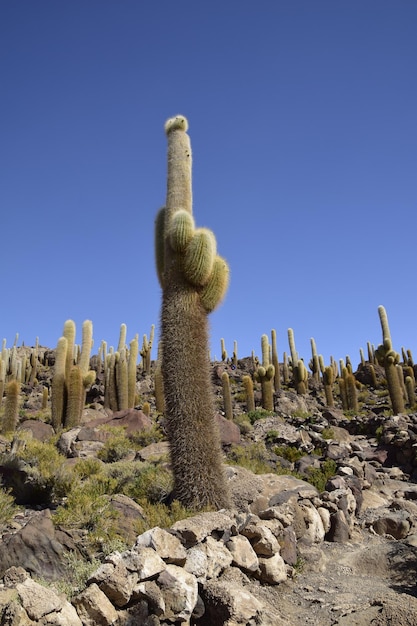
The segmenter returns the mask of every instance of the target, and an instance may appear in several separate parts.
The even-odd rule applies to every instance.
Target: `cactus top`
[[[181,115],[176,116],[171,118],[166,121],[165,126],[165,131],[167,135],[174,130],[181,130],[187,133],[188,127],[188,122],[185,117]]]

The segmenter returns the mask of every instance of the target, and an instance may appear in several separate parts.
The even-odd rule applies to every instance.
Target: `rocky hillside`
[[[149,372],[138,366],[134,409],[114,410],[106,406],[104,373],[96,356],[89,364],[96,377],[87,394],[80,424],[55,432],[51,422],[50,391],[56,353],[42,348],[37,351],[36,377],[29,374],[19,388],[17,422],[11,431],[0,436],[0,470],[3,488],[0,493],[0,625],[91,626],[142,624],[146,626],[181,624],[238,626],[243,625],[398,626],[417,625],[417,414],[412,406],[394,415],[383,369],[375,363],[363,362],[354,371],[353,405],[348,409],[341,379],[332,381],[333,407],[324,387],[327,378],[310,371],[303,390],[298,387],[293,371],[281,372],[280,386],[274,390],[272,410],[265,410],[262,381],[254,374],[259,365],[252,358],[211,364],[227,478],[232,492],[232,509],[192,514],[170,498],[172,486],[163,417],[155,396],[155,362]],[[249,406],[244,376],[254,380],[254,408]],[[1,419],[5,424],[7,395],[2,400]],[[412,365],[403,363],[404,372],[409,376]],[[30,361],[30,348],[18,348],[25,353]]]

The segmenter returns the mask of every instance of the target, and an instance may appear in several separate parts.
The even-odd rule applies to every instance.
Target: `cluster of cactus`
[[[168,173],[166,205],[157,214],[155,226],[155,245],[157,273],[162,289],[161,329],[162,359],[162,371],[165,405],[165,414],[174,478],[174,496],[186,506],[197,509],[209,506],[220,508],[229,505],[230,499],[224,473],[213,391],[211,385],[207,314],[214,310],[222,300],[228,286],[229,270],[226,261],[217,254],[214,234],[206,228],[196,228],[192,212],[191,151],[187,120],[181,115],[167,121],[165,127],[168,143]]]
[[[262,365],[259,366],[255,372],[255,380],[260,382],[261,386],[262,400],[262,408],[268,411],[273,411],[274,407],[274,403],[273,392],[274,392],[273,385],[275,370],[274,366],[270,361],[270,348],[267,334],[261,336],[262,360]]]
[[[303,361],[299,358],[295,346],[294,334],[293,329],[289,328],[288,331],[288,338],[291,356],[293,377],[293,382],[296,389],[297,393],[302,395],[306,394],[307,390],[308,372],[305,366]]]
[[[88,320],[84,321],[82,328],[82,340],[81,351],[75,344],[76,327],[73,320],[67,320],[64,325],[63,335],[59,338],[56,350],[55,363],[51,389],[51,409],[52,425],[57,433],[63,428],[69,428],[77,426],[80,422],[85,402],[86,390],[96,380],[96,372],[89,369],[91,351],[93,343],[92,334],[92,322]]]
[[[126,344],[126,325],[122,324],[120,330],[119,341],[117,350],[110,349],[108,353],[106,343],[102,341],[101,350],[101,356],[103,357],[105,389],[104,394],[104,406],[114,411],[123,410],[134,407],[136,403],[136,394],[137,362],[139,350],[138,334],[131,340],[128,348]]]

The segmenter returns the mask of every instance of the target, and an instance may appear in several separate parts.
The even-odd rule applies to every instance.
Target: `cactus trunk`
[[[215,236],[205,229],[194,229],[192,217],[191,164],[191,150],[185,117],[177,117],[168,121],[165,127],[168,139],[168,181],[166,207],[158,215],[156,225],[156,250],[158,274],[163,291],[162,298],[161,323],[162,367],[167,432],[170,444],[171,460],[174,476],[174,496],[186,506],[196,509],[207,507],[221,508],[229,505],[229,495],[222,463],[222,454],[216,418],[215,404],[211,384],[211,367],[209,359],[209,338],[207,314],[220,302],[227,286],[227,265],[215,252]]]

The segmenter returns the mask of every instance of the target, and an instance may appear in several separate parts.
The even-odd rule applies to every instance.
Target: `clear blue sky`
[[[193,151],[194,214],[197,225],[210,227],[217,236],[219,253],[229,259],[232,282],[223,305],[211,317],[212,356],[219,357],[221,336],[230,354],[236,339],[240,357],[260,352],[261,335],[276,328],[279,354],[288,350],[287,329],[293,327],[299,355],[309,361],[311,336],[326,361],[350,356],[354,363],[359,362],[359,348],[382,341],[377,306],[386,306],[394,347],[411,349],[417,361],[417,300],[416,277],[417,202],[417,2],[413,0],[215,0],[209,2],[153,0],[2,0],[0,7],[0,168],[1,260],[0,334],[10,347],[18,331],[20,342],[55,347],[66,319],[75,320],[80,343],[82,321],[92,319],[96,349],[102,340],[116,346],[121,323],[126,323],[128,340],[159,325],[160,291],[154,267],[153,228],[155,213],[164,204],[166,187],[166,140],[163,129],[165,119],[179,113],[188,117]]]

